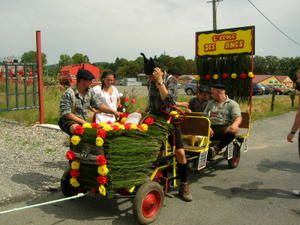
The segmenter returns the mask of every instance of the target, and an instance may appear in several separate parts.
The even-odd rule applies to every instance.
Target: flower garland
[[[73,146],[77,146],[84,138],[83,136],[86,130],[92,128],[97,129],[96,134],[95,145],[100,148],[102,148],[108,135],[108,132],[116,132],[122,130],[136,130],[142,132],[148,132],[148,126],[153,124],[155,121],[153,117],[147,117],[142,124],[136,124],[126,123],[128,115],[127,113],[123,113],[119,122],[112,123],[108,122],[94,123],[86,123],[82,125],[76,125],[74,129],[73,134],[70,140]],[[101,154],[96,157],[97,171],[98,175],[96,179],[98,184],[99,184],[98,191],[101,195],[106,196],[107,194],[107,188],[109,184],[109,180],[108,175],[110,171],[108,161],[104,155]],[[77,189],[80,185],[78,179],[80,176],[80,162],[76,160],[76,156],[75,151],[69,150],[66,153],[66,157],[70,162],[70,185]]]
[[[237,79],[238,77],[242,80],[246,80],[244,79],[248,78],[252,79],[256,76],[252,73],[254,72],[248,72],[248,74],[246,73],[242,73],[238,75],[237,73],[231,73],[233,74],[226,73],[220,74],[222,75],[217,74],[213,74],[213,75],[208,74],[204,75],[204,79],[208,81],[212,79],[214,80],[218,80],[220,77],[225,80],[229,78],[230,76],[232,80],[233,79]]]

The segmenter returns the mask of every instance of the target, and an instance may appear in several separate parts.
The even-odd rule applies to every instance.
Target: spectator
[[[300,99],[299,97],[298,108],[297,113],[296,113],[293,125],[292,126],[291,130],[287,136],[288,143],[289,142],[293,142],[294,137],[298,130],[299,130],[300,126]],[[295,87],[298,92],[300,91],[300,70],[298,70],[296,76],[297,74],[296,86],[297,87]],[[298,132],[298,148],[299,158],[300,156],[300,135]],[[299,197],[300,197],[300,190],[293,190],[293,194]]]

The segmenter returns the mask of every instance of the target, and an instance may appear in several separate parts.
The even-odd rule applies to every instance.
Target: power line
[[[281,33],[291,41],[297,45],[300,46],[300,43],[295,40],[288,35],[283,31],[275,24],[266,16],[264,15],[262,11],[260,11],[250,0],[246,0],[263,16],[263,17]]]

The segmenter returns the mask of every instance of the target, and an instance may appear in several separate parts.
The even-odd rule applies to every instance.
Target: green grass
[[[271,100],[271,96],[264,98],[253,98],[253,110],[252,119],[257,120],[269,117],[280,115],[289,111],[297,109],[296,107],[292,108],[291,103],[289,96],[276,96],[274,112],[270,112]],[[59,105],[60,97],[64,91],[56,87],[46,87],[44,92],[45,100],[45,119],[47,123],[57,124],[59,116]],[[38,109],[28,109],[26,110],[12,111],[0,113],[0,118],[8,119],[27,124],[33,124],[38,122],[39,118]],[[143,110],[147,104],[147,97],[137,97],[136,108]],[[187,101],[191,98],[185,95],[181,95],[178,97],[178,101]],[[241,104],[242,111],[247,111],[247,104]],[[297,100],[294,101],[297,102]]]

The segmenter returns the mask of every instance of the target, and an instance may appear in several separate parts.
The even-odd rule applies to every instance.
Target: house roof
[[[282,82],[288,78],[290,77],[283,75],[255,75],[254,79],[253,80],[254,83],[259,83],[269,78],[274,77],[279,81]]]
[[[255,75],[255,76],[253,80],[254,83],[259,83],[273,76],[274,75]]]

